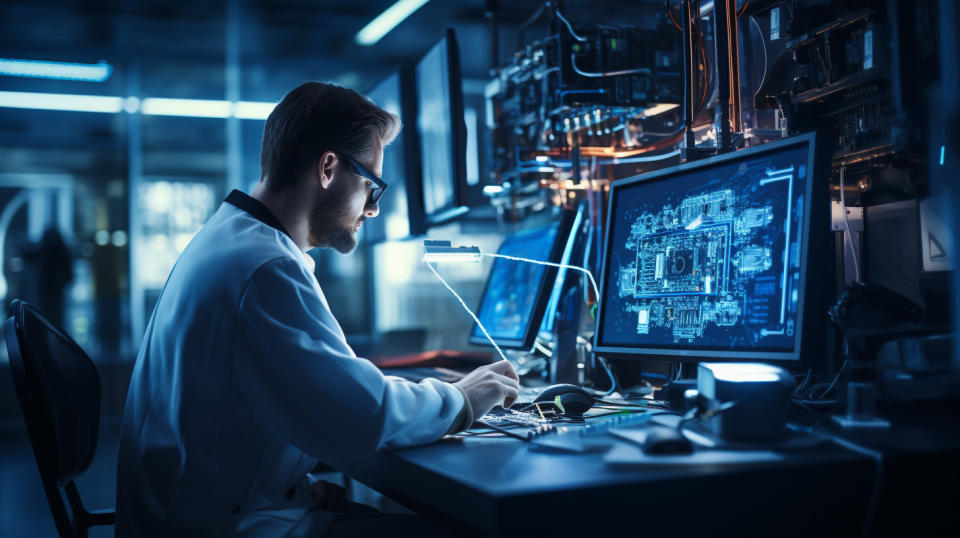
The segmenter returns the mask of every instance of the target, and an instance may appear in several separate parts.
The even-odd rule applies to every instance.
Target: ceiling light
[[[85,95],[44,93],[0,91],[0,107],[51,110],[92,112],[109,113],[117,113],[123,110],[124,99],[120,97]]]
[[[148,115],[157,115],[189,117],[226,118],[230,116],[231,110],[231,102],[220,100],[176,99],[168,98],[144,98],[141,104],[142,113]]]
[[[355,39],[356,43],[363,46],[371,46],[375,44],[398,25],[430,0],[399,0],[388,8],[369,23],[356,34]]]
[[[140,112],[147,115],[159,115],[184,117],[223,118],[234,117],[240,119],[265,120],[276,106],[273,102],[239,101],[157,98],[147,98],[86,95],[0,91],[0,107],[47,110],[111,113],[125,112],[129,114]]]
[[[46,61],[0,58],[0,75],[23,77],[102,82],[108,79],[112,73],[113,67],[104,61],[94,64]]]

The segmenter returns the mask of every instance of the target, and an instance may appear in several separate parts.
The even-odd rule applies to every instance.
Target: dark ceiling
[[[140,65],[142,94],[198,98],[222,98],[223,91],[230,11],[236,15],[243,100],[277,100],[288,88],[305,79],[337,80],[362,89],[371,85],[394,65],[415,60],[439,39],[445,26],[456,27],[462,51],[465,77],[484,77],[490,66],[490,40],[484,0],[433,0],[424,6],[373,47],[358,46],[352,41],[357,31],[395,0],[312,1],[308,0],[263,0],[170,2],[123,0],[93,1],[5,0],[0,7],[0,51],[4,56],[89,62],[105,59],[117,66],[117,77],[98,88],[85,87],[85,93],[126,93],[110,85],[122,85],[123,74],[134,61]],[[663,11],[661,0],[628,2],[567,1],[563,9],[575,20],[637,24]],[[503,58],[516,46],[516,27],[543,3],[539,0],[513,0],[500,3]]]
[[[278,101],[284,93],[305,80],[331,80],[363,91],[370,88],[399,64],[415,62],[452,26],[458,33],[466,92],[477,92],[489,78],[491,41],[484,0],[431,0],[373,47],[355,45],[354,34],[396,0],[325,1],[321,0],[262,0],[161,2],[154,0],[4,0],[0,5],[0,57],[85,62],[104,60],[116,67],[110,79],[101,83],[0,77],[0,90],[122,96],[227,99],[228,50],[237,54],[240,101]],[[127,144],[124,115],[57,112],[0,108],[0,168],[6,171],[69,170],[81,174],[124,174]],[[222,123],[204,119],[151,117],[143,116],[144,173],[151,173],[153,160],[158,163],[157,174],[188,160],[191,168],[221,175],[224,168],[225,133]],[[624,1],[565,1],[562,8],[572,21],[651,26],[663,16],[663,0]],[[500,3],[501,64],[518,46],[518,26],[542,5],[542,0],[513,0]],[[245,121],[242,128],[243,150],[248,168],[255,168],[262,122]],[[529,40],[545,33],[545,22],[538,20],[526,34]]]

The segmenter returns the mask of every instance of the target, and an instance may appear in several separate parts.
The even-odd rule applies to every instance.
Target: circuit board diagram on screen
[[[798,230],[803,201],[798,188],[806,174],[805,165],[776,163],[767,158],[741,164],[735,169],[712,169],[713,175],[685,188],[677,182],[661,190],[660,196],[639,197],[624,213],[629,233],[617,248],[619,264],[613,267],[618,296],[623,306],[622,322],[630,324],[637,337],[652,336],[655,340],[677,343],[711,343],[720,339],[753,346],[774,335],[793,336],[796,298],[795,275],[799,268]]]

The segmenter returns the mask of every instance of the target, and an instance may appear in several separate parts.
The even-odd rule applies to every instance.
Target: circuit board
[[[649,181],[640,181],[617,189],[608,264],[604,329],[605,343],[721,349],[783,349],[793,346],[798,307],[805,189],[808,154],[806,148],[794,148],[737,162],[708,166]]]

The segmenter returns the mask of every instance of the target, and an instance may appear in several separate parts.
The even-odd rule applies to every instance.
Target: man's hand
[[[502,360],[495,363],[477,368],[455,384],[467,395],[475,416],[479,418],[489,412],[493,407],[502,403],[505,407],[509,407],[517,399],[519,384],[518,375],[509,361]]]
[[[330,512],[346,512],[348,505],[347,492],[343,487],[324,480],[318,480],[310,484],[310,492],[313,502],[310,508],[318,509]]]

